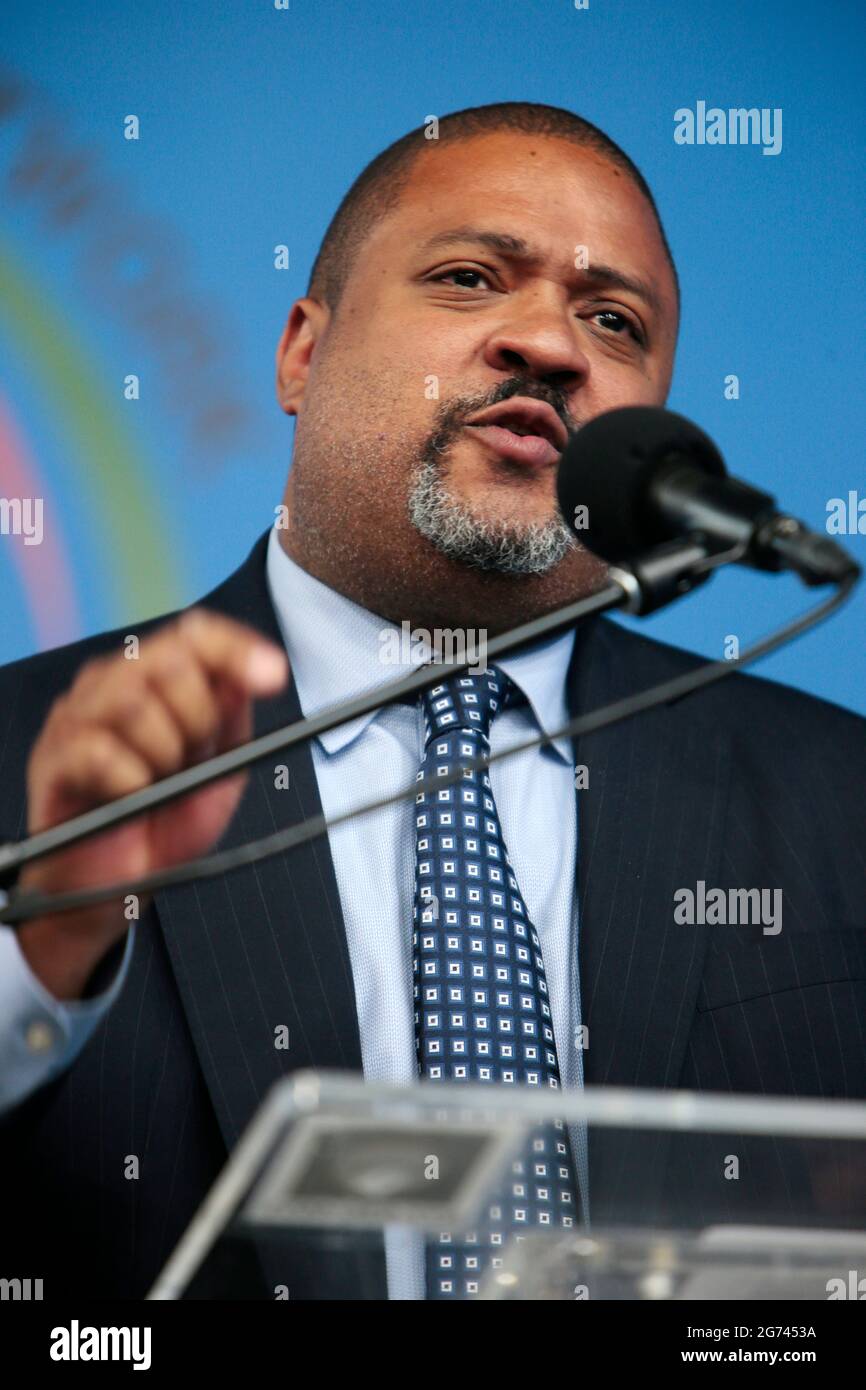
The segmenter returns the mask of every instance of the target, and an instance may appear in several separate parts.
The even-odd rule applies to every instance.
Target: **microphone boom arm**
[[[193,879],[215,877],[267,857],[290,850],[355,817],[417,795],[417,782],[396,795],[368,802],[329,821],[322,815],[296,826],[282,829],[260,840],[153,873],[134,881],[57,894],[19,893],[13,888],[8,895],[0,888],[0,921],[14,926],[38,916],[80,908],[132,894],[148,893]],[[849,575],[834,591],[832,595],[745,650],[738,659],[707,662],[698,669],[570,720],[562,729],[535,738],[491,757],[466,761],[457,771],[435,782],[438,789],[461,780],[464,766],[481,771],[503,758],[534,749],[567,735],[574,739],[602,729],[662,703],[672,703],[765,656],[821,622],[846,601],[857,582],[858,575]],[[271,741],[290,734],[292,743],[298,741],[302,727],[316,721],[304,721],[265,737]],[[23,851],[34,842],[30,840],[2,848],[6,851]],[[627,591],[616,581],[600,594],[610,594],[615,584],[620,596]],[[233,751],[247,753],[263,740]],[[60,831],[76,824],[72,820],[55,828]],[[145,790],[155,791],[165,784],[159,783]],[[120,803],[113,802],[99,810],[111,809]],[[414,678],[431,671],[425,666]],[[342,716],[329,727],[344,721]],[[422,679],[417,688],[426,688]],[[504,634],[500,641],[514,634]]]

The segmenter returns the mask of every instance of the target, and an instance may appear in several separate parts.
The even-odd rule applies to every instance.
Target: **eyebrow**
[[[507,233],[467,226],[442,231],[422,244],[419,250],[423,252],[459,243],[474,242],[527,265],[540,265],[544,258],[540,251],[531,247],[525,240]],[[584,284],[599,287],[608,286],[628,291],[643,299],[660,317],[664,309],[655,288],[642,278],[627,274],[607,264],[591,263],[589,267],[579,270]]]

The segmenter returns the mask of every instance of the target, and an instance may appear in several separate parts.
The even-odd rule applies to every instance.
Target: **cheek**
[[[392,295],[381,295],[367,319],[368,328],[359,347],[369,361],[380,363],[386,369],[393,367],[396,375],[401,371],[415,381],[437,375],[441,380],[463,374],[478,354],[484,339],[480,318],[473,323],[473,315],[436,309],[424,297],[396,292]]]
[[[624,406],[653,406],[663,404],[666,398],[667,390],[666,384],[650,377],[635,376],[627,382],[620,379],[612,380],[605,383],[596,383],[598,388],[593,404],[599,406],[598,413]]]
[[[422,370],[384,350],[372,361],[347,351],[332,355],[316,380],[314,394],[315,404],[309,423],[311,433],[316,435],[320,444],[347,457],[357,453],[376,459],[382,468],[389,467],[387,462],[415,452],[430,430],[438,403]]]
[[[591,400],[594,409],[605,410],[628,405],[662,405],[666,399],[670,384],[672,364],[669,354],[654,353],[651,360],[623,362],[603,353],[593,355],[585,398]]]

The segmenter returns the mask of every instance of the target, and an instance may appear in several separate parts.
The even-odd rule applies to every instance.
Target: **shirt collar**
[[[402,642],[408,662],[400,667],[380,659],[400,634],[398,626],[362,607],[306,572],[284,550],[274,527],[268,541],[266,564],[267,582],[305,717],[386,685],[428,659],[416,643]],[[500,659],[496,664],[513,680],[526,697],[539,731],[548,734],[568,722],[566,678],[574,641],[573,631]],[[353,742],[378,715],[374,711],[319,736],[324,750],[331,754]],[[560,759],[572,763],[573,756],[569,737],[561,737],[549,746]]]

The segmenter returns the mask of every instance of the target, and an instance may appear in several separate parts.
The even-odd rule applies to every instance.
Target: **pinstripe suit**
[[[589,1043],[584,1062],[586,1084],[656,1086],[776,1094],[866,1097],[866,938],[863,789],[866,784],[866,723],[842,709],[761,680],[733,674],[721,686],[584,739],[574,753],[589,769],[589,788],[580,791],[580,973]],[[17,1193],[2,1243],[3,1272],[44,1277],[45,1292],[137,1297],[146,1291],[271,1084],[289,1063],[273,1046],[272,1020],[287,1023],[293,1040],[291,1066],[362,1069],[351,969],[328,844],[320,840],[227,878],[160,891],[143,919],[124,992],[69,1071],[18,1107],[0,1125],[0,1165],[6,1198]],[[719,1144],[707,1140],[686,1162],[646,1135],[634,1145],[590,1143],[590,1168],[595,1222],[613,1211],[663,1219],[683,1213],[683,1197],[710,1205],[730,1200],[731,1184],[716,1191]],[[51,705],[82,662],[120,642],[113,632],[0,669],[0,837],[24,834],[26,757]],[[699,659],[600,620],[582,629],[569,679],[570,708],[590,709],[691,668]],[[221,845],[241,843],[319,813],[311,755],[305,746],[288,751],[289,793],[256,770]],[[683,926],[673,922],[674,893],[701,880],[712,886],[782,888],[785,926],[777,936],[764,935],[760,926]],[[380,1249],[350,1259],[299,1255],[290,1280],[293,1295],[384,1296],[384,1265]],[[263,573],[267,532],[238,571],[202,602],[281,640]],[[300,717],[292,686],[255,709],[257,735]],[[759,1147],[763,1201],[790,1190],[790,1178]],[[122,1159],[131,1153],[142,1159],[138,1181],[124,1179]]]

